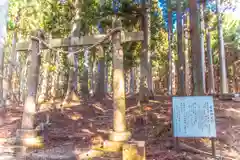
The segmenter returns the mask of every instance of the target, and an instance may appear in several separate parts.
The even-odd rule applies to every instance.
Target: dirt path
[[[59,110],[55,110],[51,112],[50,120],[51,124],[49,128],[49,137],[48,141],[43,149],[36,150],[32,151],[32,156],[36,157],[41,156],[42,159],[44,155],[53,159],[66,159],[75,159],[74,156],[76,152],[84,151],[89,149],[91,143],[94,141],[108,138],[108,134],[112,127],[112,113],[113,113],[111,100],[107,99],[100,103],[92,101],[87,104],[89,105],[81,105],[65,108],[63,112]],[[129,130],[133,133],[132,140],[142,140],[146,142],[146,151],[147,159],[152,160],[165,160],[194,159],[194,160],[211,158],[211,156],[204,154],[198,154],[188,150],[179,152],[174,151],[173,146],[173,141],[171,129],[171,102],[169,97],[162,97],[158,96],[156,100],[144,106],[142,112],[136,105],[136,101],[132,98],[127,100],[127,122]],[[216,145],[217,151],[217,155],[234,159],[239,159],[240,143],[240,103],[235,103],[231,101],[225,101],[225,102],[216,100],[215,104],[217,131],[217,140]],[[22,108],[9,109],[7,113],[6,125],[0,126],[0,138],[5,138],[14,136],[16,132],[16,129],[20,127],[21,109]],[[181,139],[181,141],[190,146],[209,153],[211,152],[211,142],[207,139]],[[37,123],[44,121],[45,117],[43,112],[37,115]],[[114,158],[107,155],[106,159],[121,159],[118,155]]]

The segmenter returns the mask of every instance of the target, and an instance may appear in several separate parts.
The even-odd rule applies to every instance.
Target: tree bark
[[[91,55],[91,61],[90,74],[89,78],[91,79],[90,88],[90,94],[92,97],[95,93],[96,78],[95,73],[96,64],[95,57],[95,53],[94,51]]]
[[[69,73],[68,86],[67,92],[65,97],[64,102],[67,102],[71,100],[78,100],[77,86],[77,82],[78,64],[78,56],[79,55],[75,54],[73,56],[73,63],[74,65],[70,67]],[[74,20],[74,24],[73,24],[71,33],[71,37],[80,37],[81,22],[80,17],[80,13],[82,12],[82,8],[83,1],[81,0],[76,0],[75,2],[76,12]],[[76,51],[77,49],[77,47],[70,47],[69,50],[69,54]],[[70,63],[72,63],[71,61]]]
[[[29,68],[28,70],[28,65],[30,60],[28,59],[30,59],[28,55],[25,55],[24,58],[25,59],[25,63],[22,64],[22,69],[20,75],[21,73],[20,78],[20,86],[21,96],[20,98],[23,103],[25,101],[26,93],[26,87],[27,89],[26,85],[27,81],[26,83],[26,78],[28,74],[27,75]]]
[[[87,48],[85,46],[84,53],[84,63],[82,76],[81,87],[81,91],[82,95],[86,98],[89,96],[88,81],[88,77],[89,63],[89,50],[85,49]]]
[[[12,87],[13,81],[13,71],[15,67],[16,69],[16,66],[15,66],[17,63],[16,59],[17,53],[16,48],[17,40],[18,36],[17,38],[17,32],[16,27],[13,34],[12,46],[11,53],[11,55],[10,60],[8,68],[8,82],[7,87],[8,93],[7,93],[8,98],[9,98],[13,100],[13,96],[15,95],[12,95],[12,98],[10,94],[16,94],[14,93],[15,92],[11,93],[13,90],[13,85]],[[15,21],[15,25],[19,25],[18,24],[20,18],[20,14],[21,10],[18,10],[18,11]],[[14,80],[16,80],[15,78]]]
[[[206,92],[206,79],[205,72],[206,68],[205,57],[204,40],[204,27],[205,29],[204,24],[204,3],[202,3],[199,5],[200,19],[200,38],[201,54],[201,79],[203,80],[202,84],[204,95]]]
[[[190,24],[191,42],[191,47],[192,65],[192,70],[193,76],[192,74],[193,82],[193,95],[204,95],[204,82],[203,77],[204,78],[202,73],[204,72],[202,66],[203,55],[201,53],[201,46],[199,45],[200,39],[200,30],[199,23],[200,25],[199,14],[199,10],[197,6],[197,0],[189,0],[190,16]]]
[[[0,3],[0,12],[1,10],[0,19],[0,125],[2,125],[4,120],[4,108],[5,104],[3,94],[3,86],[4,62],[4,47],[5,39],[7,32],[7,27],[8,9],[8,0],[1,0]]]
[[[60,56],[61,56],[58,52],[56,56],[56,54],[51,58],[53,58],[53,62],[54,62],[56,66],[56,70],[53,71],[53,75],[54,73],[52,80],[51,93],[51,101],[52,99],[53,103],[59,94],[59,88],[60,84],[59,86],[60,70],[60,66],[61,62],[60,61]]]
[[[104,73],[105,77],[104,88],[105,95],[109,94],[108,93],[108,75],[109,77],[108,73],[109,69],[108,68],[109,64],[108,66],[108,55],[106,51],[105,54],[105,68]]]
[[[222,17],[220,11],[220,0],[216,0],[216,11],[218,24],[217,25],[218,32],[219,48],[220,65],[220,90],[221,94],[225,94],[228,93],[228,84],[227,73],[226,60],[224,44],[223,34],[222,21]]]
[[[134,76],[136,76],[135,72],[136,68],[135,67],[131,67],[130,72],[130,95],[134,95],[136,86],[135,87],[136,81],[136,77]]]
[[[98,76],[97,87],[96,98],[99,100],[103,100],[104,96],[105,98],[104,86],[105,72],[104,74],[105,70],[105,65],[104,50],[102,46],[99,46],[98,49],[98,68],[99,66],[98,71]]]
[[[144,26],[148,28],[147,29],[145,32],[147,32],[147,56],[148,72],[147,81],[149,93],[150,94],[149,97],[150,99],[154,99],[154,94],[152,74],[152,68],[151,51],[151,0],[148,0],[147,3],[148,6],[146,10],[146,16],[143,18],[145,18],[144,23],[145,23]]]
[[[215,82],[214,73],[213,62],[213,58],[211,44],[211,33],[209,24],[209,20],[207,16],[206,17],[205,25],[206,37],[206,44],[208,64],[208,88],[207,86],[208,90],[208,94],[215,94],[216,90],[215,92]]]
[[[38,102],[40,103],[44,101],[45,101],[48,96],[48,91],[49,75],[50,58],[51,54],[50,56],[50,51],[46,50],[45,52],[44,50],[44,58],[43,56],[44,62],[43,68],[44,72],[43,70],[43,75],[42,79],[43,78],[40,90],[40,94],[38,98]]]
[[[168,95],[170,95],[170,97],[173,93],[172,86],[173,88],[173,78],[176,78],[174,77],[173,76],[173,72],[172,61],[173,63],[172,56],[172,39],[173,35],[172,24],[172,15],[171,4],[171,0],[168,0],[168,9],[169,7],[168,14]]]
[[[8,66],[8,77],[7,90],[8,94],[7,92],[8,95],[6,96],[12,100],[14,99],[11,98],[11,94],[14,94],[12,93],[13,89],[12,84],[13,83],[12,79],[13,75],[13,71],[16,66],[14,66],[16,63],[16,56],[17,52],[16,52],[17,36],[17,31],[14,31],[13,35],[12,46],[11,55],[11,59]]]
[[[182,3],[179,1],[177,1],[177,47],[178,59],[177,63],[178,65],[178,95],[182,95],[180,96],[186,95],[185,90],[186,86],[185,85],[185,56],[183,52],[183,35],[182,30],[183,32],[182,19]]]
[[[141,24],[143,32],[144,32],[144,39],[142,42],[142,50],[140,56],[140,85],[139,100],[140,104],[142,102],[148,102],[152,94],[150,90],[148,81],[149,77],[149,60],[150,56],[148,55],[149,53],[149,30],[148,28],[149,24],[148,9],[146,9],[146,2],[144,1],[142,1],[142,9],[144,12],[143,16],[142,17],[142,24]]]
[[[184,28],[183,26],[184,34],[184,48],[185,64],[185,91],[186,95],[190,95],[191,94],[190,91],[191,86],[190,79],[190,73],[189,56],[189,35],[188,28],[189,20],[189,16],[188,12],[185,12],[184,18],[183,23],[184,21]]]

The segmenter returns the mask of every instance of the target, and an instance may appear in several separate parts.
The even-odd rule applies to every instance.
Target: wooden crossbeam
[[[70,40],[69,38],[61,39],[53,39],[46,42],[53,48],[72,47],[83,46],[92,45],[103,39],[106,35],[104,34],[97,34],[99,35],[88,36],[84,36],[79,38],[77,37],[73,37],[71,40],[71,46],[70,44]],[[123,32],[121,35],[121,39],[122,43],[124,43],[132,41],[141,41],[144,39],[143,32],[141,31],[139,32]],[[17,43],[16,51],[28,51],[31,43],[31,41],[24,41],[26,42],[21,42]],[[41,48],[42,49],[47,49],[47,47],[43,45]],[[109,40],[105,41],[102,43],[109,43]]]

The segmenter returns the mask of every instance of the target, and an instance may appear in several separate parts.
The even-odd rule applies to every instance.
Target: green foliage
[[[9,33],[8,39],[10,45],[13,31],[18,31],[18,35],[21,35],[20,39],[26,40],[33,30],[42,29],[45,31],[46,37],[50,35],[54,38],[66,37],[70,35],[70,33],[76,12],[75,0],[66,0],[65,4],[57,0],[37,0],[30,2],[26,0],[10,0],[9,13],[9,21],[8,25]],[[112,28],[112,19],[115,14],[112,8],[112,0],[105,0],[105,3],[100,6],[99,0],[81,0],[80,9],[81,33],[86,34],[98,34],[97,25],[100,21],[105,31],[110,28]],[[153,65],[156,67],[166,66],[167,62],[167,35],[166,30],[162,29],[164,24],[161,11],[155,3],[153,3],[150,14],[151,14],[151,34],[150,49],[154,56]],[[123,27],[125,31],[139,31],[140,29],[142,9],[140,5],[133,4],[131,0],[122,0],[121,3],[122,3],[118,13],[116,15],[121,18]],[[134,42],[130,44],[124,44],[125,62],[125,69],[128,69],[139,64],[139,56],[141,52],[141,42]],[[61,62],[60,69],[65,71],[68,65],[66,55],[61,54]],[[109,56],[107,58],[109,62],[111,59],[111,47],[106,50]],[[82,56],[79,56],[79,68],[82,68],[83,61]],[[56,71],[56,65],[51,65],[47,67],[51,71]],[[159,15],[157,17],[155,12]],[[16,21],[18,18],[19,22]]]

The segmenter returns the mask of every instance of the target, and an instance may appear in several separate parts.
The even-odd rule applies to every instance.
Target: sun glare
[[[240,1],[236,1],[234,5],[235,5],[235,8],[234,9],[230,8],[232,9],[228,9],[224,10],[225,14],[229,14],[227,15],[232,16],[230,17],[234,20],[240,20]]]

